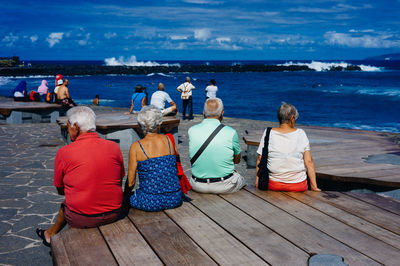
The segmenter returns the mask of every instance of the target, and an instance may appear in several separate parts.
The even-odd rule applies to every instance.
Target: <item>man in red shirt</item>
[[[50,238],[58,232],[68,223],[70,227],[81,228],[89,228],[113,222],[117,219],[121,211],[123,193],[121,185],[125,173],[122,155],[119,146],[114,142],[106,140],[100,138],[95,131],[95,113],[88,107],[81,106],[70,109],[67,113],[68,121],[67,125],[70,138],[72,143],[61,148],[57,153],[55,161],[54,174],[54,185],[57,189],[60,195],[65,195],[65,200],[62,204],[55,224],[46,230],[36,229],[38,236],[42,238],[44,244],[49,246]]]

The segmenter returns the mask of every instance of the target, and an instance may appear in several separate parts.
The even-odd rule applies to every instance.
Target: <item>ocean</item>
[[[303,124],[393,132],[400,133],[400,61],[311,61],[301,60],[289,62],[285,61],[179,61],[136,62],[136,59],[122,62],[116,58],[106,61],[26,61],[25,64],[54,64],[77,65],[82,64],[135,65],[172,65],[181,64],[203,65],[264,64],[275,65],[284,64],[288,65],[305,64],[316,71],[279,72],[191,73],[153,73],[145,75],[123,75],[79,76],[67,77],[70,83],[69,88],[71,97],[79,104],[90,104],[96,94],[100,95],[100,105],[129,108],[131,96],[136,85],[140,84],[146,87],[149,97],[155,91],[159,82],[164,83],[166,90],[177,104],[179,111],[183,110],[180,95],[176,89],[184,80],[185,76],[190,76],[196,89],[193,94],[194,113],[201,114],[205,98],[204,90],[210,79],[215,79],[219,88],[217,96],[223,100],[225,108],[225,116],[260,120],[277,121],[276,112],[282,101],[294,104],[298,108],[300,116],[297,122]],[[0,94],[4,96],[11,96],[12,90],[22,79],[26,80],[30,90],[36,90],[42,79],[49,80],[50,89],[54,89],[54,76],[30,76],[28,77],[0,77]],[[347,64],[358,65],[362,71],[328,71],[333,67]]]

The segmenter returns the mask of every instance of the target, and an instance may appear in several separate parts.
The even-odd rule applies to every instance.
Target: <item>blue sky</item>
[[[250,0],[240,1],[207,0],[165,1],[131,1],[125,0],[103,1],[40,1],[0,0],[0,56],[19,55],[22,59],[51,60],[102,60],[106,58],[122,56],[126,58],[134,56],[139,60],[221,60],[328,59],[358,59],[381,54],[400,52],[400,0],[284,0],[262,1]]]

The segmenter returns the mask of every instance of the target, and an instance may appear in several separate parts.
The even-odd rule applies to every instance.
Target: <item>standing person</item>
[[[191,80],[189,76],[185,78],[185,83],[182,83],[177,89],[181,94],[181,98],[183,102],[183,109],[182,118],[191,120],[193,119],[193,111],[192,94],[192,90],[197,89],[191,84]],[[186,110],[187,106],[189,110],[189,114],[188,119],[186,116]]]
[[[147,89],[140,85],[138,85],[135,87],[135,91],[133,94],[131,98],[131,106],[129,112],[125,113],[126,114],[130,114],[139,112],[146,104],[146,95],[144,91]]]
[[[206,99],[203,115],[205,119],[199,124],[193,126],[188,130],[189,144],[189,155],[191,159],[192,169],[191,167],[192,176],[190,183],[194,191],[202,193],[234,193],[246,185],[245,178],[235,171],[234,164],[239,164],[241,157],[241,151],[237,132],[233,128],[221,124],[224,112],[222,100],[218,98]],[[213,134],[214,136],[208,144],[209,145],[203,146]]]
[[[55,224],[45,230],[38,228],[36,230],[37,235],[43,240],[43,245],[50,246],[50,238],[63,229],[68,222],[70,227],[79,228],[90,228],[114,222],[118,217],[121,211],[123,197],[122,186],[122,179],[125,174],[123,158],[119,146],[114,142],[100,138],[95,131],[96,127],[95,122],[96,117],[94,112],[90,108],[83,106],[70,109],[67,113],[68,120],[67,124],[68,130],[72,143],[63,147],[58,150],[55,160],[54,173],[54,185],[57,189],[60,195],[65,195],[65,200],[61,205]]]
[[[267,159],[262,166],[267,167],[269,175],[268,190],[281,191],[301,192],[308,190],[307,175],[309,177],[311,190],[316,191],[322,191],[317,187],[315,168],[311,154],[309,141],[304,130],[295,128],[296,121],[299,115],[297,110],[293,105],[283,102],[278,110],[277,114],[280,125],[279,127],[270,129]],[[259,171],[261,160],[263,153],[265,138],[267,130],[265,130],[260,142],[257,152],[258,154],[256,173],[255,186],[258,187],[259,179]]]
[[[205,92],[207,93],[206,95],[206,99],[212,98],[216,98],[216,94],[218,90],[218,87],[214,85],[216,85],[216,81],[213,79],[210,80],[210,85],[206,87]]]
[[[163,115],[164,116],[176,113],[177,109],[176,105],[172,100],[168,93],[164,92],[165,88],[163,83],[159,83],[158,86],[157,91],[152,94],[151,100],[150,104],[155,106],[160,109]],[[167,102],[172,105],[171,106],[167,108],[165,108],[165,102]]]

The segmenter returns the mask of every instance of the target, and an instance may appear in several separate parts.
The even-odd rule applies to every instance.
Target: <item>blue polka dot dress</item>
[[[130,205],[135,208],[146,211],[159,211],[179,207],[182,203],[182,193],[180,187],[179,180],[177,176],[176,160],[176,156],[171,154],[171,147],[169,147],[170,151],[170,155],[163,156],[152,158],[148,157],[139,141],[139,144],[148,160],[138,161],[137,170],[139,178],[139,188],[136,189],[130,198]],[[167,137],[168,144],[170,145],[168,138]]]

